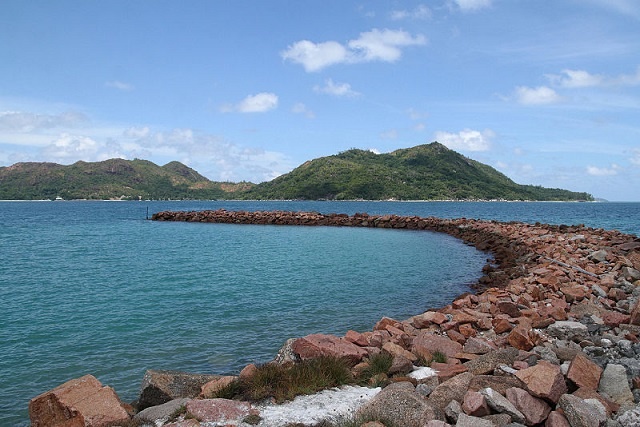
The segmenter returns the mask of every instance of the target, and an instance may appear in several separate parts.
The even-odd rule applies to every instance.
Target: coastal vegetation
[[[233,183],[211,181],[193,169],[177,161],[160,166],[146,160],[113,159],[93,163],[80,161],[68,166],[51,163],[18,163],[8,167],[0,167],[0,200],[87,199],[103,200],[108,199],[135,200],[144,199],[167,200],[195,199],[308,200],[521,200],[548,201],[590,201],[594,198],[588,193],[517,184],[494,168],[466,157],[436,142],[384,154],[377,154],[367,150],[351,149],[337,154],[308,161],[293,170],[270,181],[257,184],[246,182]]]

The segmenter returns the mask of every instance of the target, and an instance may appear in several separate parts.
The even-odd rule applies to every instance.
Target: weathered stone
[[[418,357],[414,354],[397,344],[391,342],[387,342],[382,346],[382,350],[388,353],[393,356],[401,356],[413,362],[417,361]]]
[[[307,360],[325,356],[330,356],[342,359],[353,365],[357,364],[360,361],[368,354],[366,350],[344,339],[331,335],[317,334],[313,334],[295,340],[292,345],[292,349],[295,354],[303,360]]]
[[[619,411],[620,405],[607,398],[598,393],[597,391],[583,388],[580,388],[571,394],[575,396],[580,398],[584,400],[591,399],[596,399],[602,404],[606,411],[609,417],[613,413]]]
[[[345,335],[345,340],[362,347],[365,347],[369,345],[369,341],[366,336],[367,335],[351,330],[349,330]]]
[[[238,375],[240,379],[248,379],[253,377],[258,371],[256,364],[250,363],[243,368]]]
[[[491,388],[501,394],[505,395],[507,389],[512,387],[525,388],[525,384],[515,376],[507,376],[485,375],[478,375],[473,377],[469,384],[469,390],[478,391],[484,388]]]
[[[490,414],[490,410],[488,405],[484,396],[478,392],[472,391],[467,391],[464,397],[464,400],[462,404],[462,410],[468,415],[479,417],[485,416]]]
[[[456,424],[459,416],[463,411],[462,406],[457,400],[452,400],[444,409],[446,420],[452,423]]]
[[[90,375],[85,376],[65,382],[59,386],[32,399],[29,403],[29,414],[32,427],[100,427],[117,422],[125,422],[130,418],[113,389],[103,385],[94,377]]]
[[[525,418],[523,414],[506,398],[494,390],[490,388],[486,388],[479,391],[484,396],[490,408],[499,413],[505,413],[509,415],[515,421],[521,423],[525,423]]]
[[[563,340],[567,340],[579,342],[588,337],[588,331],[587,326],[579,322],[571,321],[558,321],[546,328],[546,332],[553,337]]]
[[[616,419],[622,427],[640,427],[640,405],[636,405],[636,407],[632,409],[627,410],[620,414]]]
[[[631,316],[629,315],[613,311],[608,311],[602,314],[602,319],[605,325],[612,327],[617,327],[621,324],[625,323],[629,323]]]
[[[572,427],[598,427],[606,421],[606,414],[601,404],[596,401],[588,402],[575,396],[568,394],[563,394],[559,400],[558,405],[563,411],[571,426]],[[599,408],[592,402],[596,402],[602,408]]]
[[[137,408],[141,410],[151,406],[156,406],[178,398],[195,398],[200,394],[202,386],[208,382],[220,378],[220,375],[211,375],[195,374],[173,371],[147,370],[142,380],[141,391]]]
[[[560,367],[552,364],[546,361],[539,361],[537,365],[519,371],[514,375],[525,383],[528,391],[535,396],[556,403],[562,394],[566,393],[567,389]]]
[[[497,348],[494,343],[482,338],[470,337],[463,346],[463,351],[467,353],[476,354],[485,354],[492,351],[496,350]]]
[[[543,400],[532,396],[527,392],[520,388],[513,387],[506,390],[506,398],[524,415],[525,419],[524,423],[528,426],[531,426],[543,422],[548,416],[551,411],[551,407]]]
[[[187,412],[202,422],[223,423],[240,420],[250,414],[251,406],[248,402],[244,402],[225,399],[217,399],[191,400],[185,404]]]
[[[412,353],[426,357],[428,357],[437,351],[442,353],[449,357],[454,357],[456,353],[461,352],[463,347],[462,345],[446,337],[423,331],[413,339],[412,348]]]
[[[476,375],[481,375],[493,372],[496,367],[502,364],[511,366],[518,356],[518,350],[514,348],[508,348],[506,349],[494,350],[482,355],[475,359],[464,363],[469,371]]]
[[[587,389],[597,390],[603,369],[585,356],[584,353],[578,353],[571,362],[566,377],[579,387],[583,387]]]
[[[406,427],[423,427],[429,420],[445,420],[443,411],[416,393],[413,387],[410,383],[405,382],[403,383],[396,383],[389,385],[358,410],[359,413],[372,415],[379,418],[396,420]]]
[[[461,404],[469,387],[469,383],[473,377],[473,374],[466,372],[454,377],[438,385],[429,396],[429,400],[437,406],[444,409],[451,400],[456,400]]]
[[[629,405],[634,403],[633,395],[629,386],[628,383],[625,367],[617,364],[609,363],[604,370],[601,376],[599,386],[597,391],[620,405]]]
[[[447,319],[445,315],[441,313],[432,311],[428,311],[420,315],[414,316],[411,320],[411,324],[415,327],[419,329],[425,328],[433,324],[437,324],[439,325],[446,322]]]
[[[552,411],[545,422],[544,427],[571,427],[568,420],[562,412],[558,411]]]
[[[134,419],[141,422],[146,422],[154,424],[159,421],[167,421],[171,415],[175,413],[180,408],[185,405],[191,399],[187,398],[181,398],[179,399],[175,399],[160,405],[147,408],[141,411],[134,416]]]
[[[231,384],[231,383],[238,378],[234,376],[224,376],[217,379],[208,382],[201,387],[201,391],[200,396],[207,398],[212,397],[215,393]]]
[[[519,325],[511,331],[508,336],[507,339],[510,345],[520,350],[530,351],[535,345],[531,337],[531,327],[524,325]]]
[[[437,375],[441,382],[445,381],[451,378],[456,376],[461,373],[466,372],[467,370],[466,366],[459,364],[452,364],[432,362],[430,367],[435,370]]]
[[[629,323],[633,325],[640,325],[640,299],[639,299],[632,310],[631,310]]]
[[[494,423],[489,420],[485,420],[481,418],[467,415],[463,413],[461,413],[456,424],[456,427],[495,427]]]
[[[500,318],[497,318],[493,319],[492,323],[494,330],[497,334],[502,334],[502,333],[511,331],[513,329],[513,325],[506,319]]]
[[[513,318],[517,318],[521,316],[521,313],[516,304],[511,301],[499,301],[496,305],[499,311]]]
[[[401,355],[395,355],[392,359],[392,363],[388,371],[388,374],[391,375],[401,374],[402,375],[410,373],[413,369],[413,365],[411,361],[405,357]]]

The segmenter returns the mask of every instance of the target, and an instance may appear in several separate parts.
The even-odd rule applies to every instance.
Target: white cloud
[[[38,130],[66,127],[72,127],[87,121],[89,120],[83,113],[69,111],[58,114],[41,114],[29,112],[13,111],[0,112],[0,131],[32,132]]]
[[[296,103],[292,108],[292,112],[296,114],[301,114],[306,115],[304,116],[310,119],[316,118],[315,117],[315,113],[311,110],[303,103]]]
[[[535,88],[531,88],[523,86],[518,86],[515,91],[515,98],[518,103],[525,105],[538,105],[558,103],[562,100],[561,96],[557,94],[554,90],[546,86],[542,86]]]
[[[276,108],[278,104],[278,96],[273,93],[264,92],[254,95],[250,95],[236,105],[225,105],[221,107],[221,112],[259,113],[266,112]]]
[[[379,154],[381,153],[379,149],[375,148],[370,148],[367,150],[375,154]]]
[[[358,39],[350,40],[345,46],[335,41],[316,43],[306,40],[296,42],[280,54],[282,58],[302,65],[307,72],[314,72],[335,64],[350,64],[374,61],[393,62],[397,61],[402,55],[402,47],[426,44],[427,40],[423,35],[412,36],[405,31],[384,29],[384,30],[374,29],[368,32],[361,33]]]
[[[392,11],[390,16],[392,20],[402,20],[407,19],[422,20],[426,20],[432,18],[432,11],[425,5],[419,5],[412,10],[396,10]]]
[[[572,88],[596,86],[600,85],[604,81],[604,77],[600,75],[595,75],[583,70],[572,70],[566,69],[562,71],[562,75],[550,75],[548,76],[551,81],[556,84],[563,87]]]
[[[608,168],[602,168],[594,166],[587,166],[587,174],[594,176],[613,176],[618,174],[618,172],[621,168],[617,164],[613,164]]]
[[[453,4],[459,8],[463,12],[474,12],[481,9],[490,7],[492,3],[492,0],[452,0]]]
[[[150,134],[150,128],[145,126],[143,127],[131,127],[125,130],[123,134],[125,136],[131,138],[143,138]]]
[[[597,74],[592,74],[583,70],[571,70],[567,69],[563,70],[561,75],[554,75],[552,74],[547,76],[552,83],[562,87],[573,88],[603,86],[635,86],[640,85],[640,67],[638,67],[635,73],[629,74],[623,74],[616,76],[608,76]]]
[[[350,84],[346,83],[336,83],[331,79],[327,79],[324,86],[315,86],[314,91],[318,93],[323,93],[335,96],[342,97],[355,97],[361,94],[357,92],[352,89]]]
[[[381,61],[390,62],[396,62],[401,56],[402,52],[400,47],[416,45],[422,45],[426,43],[426,39],[422,34],[415,37],[404,31],[385,29],[381,31],[377,29],[373,29],[372,31],[361,33],[358,39],[350,41],[348,45],[355,53],[355,62]]]
[[[45,157],[59,161],[63,161],[79,159],[93,159],[100,149],[99,143],[89,137],[72,135],[66,133],[61,135],[50,144],[42,148],[42,153]]]
[[[488,151],[491,147],[491,140],[495,137],[495,133],[488,129],[481,132],[476,130],[465,129],[457,133],[451,133],[442,131],[436,132],[435,139],[439,142],[451,149],[455,150],[470,151]]]
[[[128,91],[132,91],[136,88],[134,86],[128,83],[123,82],[119,81],[109,81],[105,83],[105,87],[113,88],[118,90],[128,92]]]
[[[640,148],[634,148],[636,149],[632,149],[632,156],[630,159],[631,163],[635,164],[640,166]]]

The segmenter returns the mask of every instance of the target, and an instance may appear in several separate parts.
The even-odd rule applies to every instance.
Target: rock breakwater
[[[368,332],[349,331],[344,337],[317,334],[289,340],[274,359],[280,364],[329,355],[348,360],[354,372],[366,369],[373,356],[384,352],[392,357],[391,369],[376,380],[387,385],[376,397],[363,404],[354,416],[392,421],[403,426],[442,426],[451,425],[640,426],[640,239],[612,230],[594,229],[582,226],[510,223],[469,219],[447,219],[359,214],[351,215],[308,212],[249,212],[220,210],[191,212],[161,212],[153,215],[152,220],[277,225],[370,227],[437,231],[447,233],[492,254],[474,293],[462,295],[446,306],[402,320],[383,318]],[[172,399],[197,399],[198,395],[168,390],[162,399],[168,402],[142,411],[156,418],[137,418],[152,425],[191,426],[218,425],[276,425],[261,417],[259,406],[216,398],[176,404]],[[63,420],[68,415],[96,421],[88,425],[101,426],[99,414],[85,413],[55,396],[67,395],[64,385],[31,400],[32,425],[44,425],[38,419]],[[169,422],[168,412],[175,411],[177,405],[185,405],[192,416]],[[217,389],[219,380],[229,384],[235,378],[223,377],[202,385],[202,390]],[[430,363],[429,375],[418,375],[415,366]],[[250,364],[238,376],[252,375],[256,368]],[[163,387],[146,378],[149,386]],[[55,398],[56,406],[43,404]],[[46,413],[47,407],[59,412]]]

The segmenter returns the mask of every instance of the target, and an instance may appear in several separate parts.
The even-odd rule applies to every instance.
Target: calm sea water
[[[89,373],[116,390],[124,401],[135,399],[145,369],[172,369],[206,373],[236,373],[245,363],[269,361],[286,339],[315,332],[343,334],[349,329],[368,330],[383,316],[403,318],[449,302],[477,279],[488,256],[446,235],[418,231],[317,227],[293,227],[147,222],[145,216],[164,209],[191,210],[226,208],[230,210],[281,210],[408,215],[475,218],[589,225],[640,234],[640,203],[508,203],[396,202],[0,202],[0,426],[28,425],[27,400],[70,379]]]

